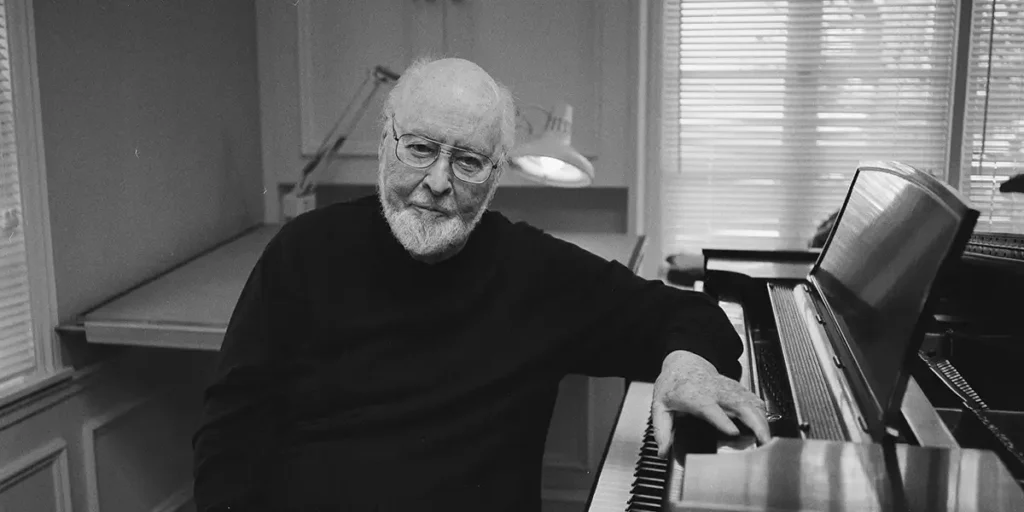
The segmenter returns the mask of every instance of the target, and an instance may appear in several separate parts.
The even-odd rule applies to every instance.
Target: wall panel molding
[[[108,429],[110,425],[134,410],[139,408],[157,397],[155,393],[119,405],[100,415],[91,418],[84,422],[82,429],[82,441],[84,460],[84,472],[86,480],[87,508],[88,512],[100,512],[98,473],[96,463],[97,455],[95,450],[97,437],[104,430]]]
[[[42,471],[50,470],[53,488],[54,510],[61,512],[72,512],[71,492],[68,465],[67,444],[63,438],[57,438],[47,443],[3,466],[0,470],[0,493],[5,492],[18,483]]]

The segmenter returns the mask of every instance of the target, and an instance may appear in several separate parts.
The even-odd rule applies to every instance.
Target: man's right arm
[[[215,378],[204,394],[203,423],[193,438],[194,458],[194,501],[199,512],[258,510],[263,498],[259,493],[268,489],[266,478],[278,439],[283,406],[281,387],[283,349],[304,323],[301,305],[290,291],[289,279],[295,279],[283,254],[279,235],[268,246],[250,274],[231,317],[220,352]]]

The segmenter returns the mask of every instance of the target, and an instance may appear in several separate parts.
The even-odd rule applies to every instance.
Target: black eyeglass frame
[[[398,134],[395,124],[394,116],[391,116],[392,137],[395,142],[394,154],[396,158],[404,164],[417,169],[424,169],[428,168],[434,164],[440,156],[443,151],[447,150],[449,157],[449,164],[452,168],[452,174],[461,181],[472,184],[480,184],[486,182],[498,165],[492,158],[473,150],[444,143],[422,135],[414,133],[408,133]],[[438,147],[438,152],[430,162],[424,165],[418,165],[412,164],[403,160],[398,151],[401,138],[407,136],[416,137],[437,145]],[[452,156],[456,151],[477,156],[486,161],[489,165],[486,171],[479,173],[484,176],[478,182],[461,176],[455,169],[451,162]]]

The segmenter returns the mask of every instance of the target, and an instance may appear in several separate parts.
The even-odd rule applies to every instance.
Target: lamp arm
[[[534,131],[534,127],[525,116],[521,115],[522,110],[527,109],[531,109],[538,110],[544,113],[548,116],[552,116],[552,111],[535,104],[523,104],[525,105],[517,106],[517,112],[516,110],[517,125],[520,118],[526,125],[528,129],[528,135],[532,136]]]
[[[345,109],[321,143],[311,160],[304,165],[298,182],[292,192],[297,196],[304,195],[312,189],[310,178],[328,156],[336,152],[342,147],[356,123],[362,118],[371,100],[382,84],[396,82],[401,75],[381,66],[375,66],[367,75],[360,87],[354,99],[347,104]]]

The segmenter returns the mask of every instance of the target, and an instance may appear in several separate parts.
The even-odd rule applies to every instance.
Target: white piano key
[[[650,415],[650,408],[653,391],[653,384],[640,382],[632,382],[627,391],[606,457],[602,464],[588,512],[622,512],[626,510],[637,464],[639,460],[645,431]]]

